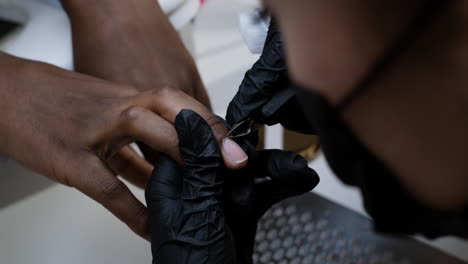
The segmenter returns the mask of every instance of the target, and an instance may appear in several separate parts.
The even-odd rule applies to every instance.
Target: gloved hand
[[[261,123],[269,125],[282,124],[285,128],[302,133],[309,134],[315,133],[315,129],[306,120],[306,118],[296,98],[296,90],[290,84],[290,79],[287,70],[281,33],[278,30],[274,19],[272,19],[263,52],[260,58],[246,74],[241,84],[238,92],[230,103],[227,111],[226,120],[231,126],[248,118],[252,118]]]
[[[235,141],[249,154],[249,164],[243,170],[230,174],[226,179],[225,189],[226,201],[225,211],[228,223],[233,235],[236,249],[237,263],[254,263],[252,258],[258,221],[267,210],[276,203],[284,199],[302,194],[311,190],[319,183],[318,175],[308,167],[306,160],[294,153],[289,153],[277,150],[255,151],[255,147],[258,141],[257,135],[253,134]],[[291,86],[286,66],[281,35],[274,20],[272,20],[263,52],[260,58],[255,64],[252,69],[247,72],[239,90],[229,105],[226,117],[227,124],[232,126],[249,118],[268,125],[281,124],[286,128],[298,132],[308,134],[314,134],[315,130],[307,120],[296,98],[296,90]],[[255,185],[255,178],[259,178],[267,176],[271,179]]]
[[[202,117],[189,110],[182,110],[176,118],[175,125],[179,139],[179,145],[184,164],[183,168],[166,156],[161,157],[146,190],[146,199],[150,215],[153,263],[235,263],[235,254],[228,228],[223,211],[222,197],[224,178],[223,172],[224,170],[222,157],[216,140],[209,126]]]
[[[248,264],[253,263],[252,257],[253,253],[258,220],[263,216],[263,214],[275,204],[285,199],[303,194],[312,190],[319,182],[319,177],[313,169],[309,168],[306,160],[298,154],[279,150],[266,150],[257,152],[254,158],[251,157],[248,166],[240,171],[232,172],[231,170],[225,180],[225,213],[228,224],[233,236],[236,250],[237,263]]]
[[[179,145],[185,164],[183,168],[170,159],[163,157],[154,172],[146,191],[146,199],[150,213],[152,244],[154,263],[251,263],[256,229],[258,220],[272,205],[286,198],[302,194],[314,188],[318,182],[318,175],[307,166],[307,162],[297,154],[274,150],[255,152],[251,150],[249,166],[240,171],[230,171],[224,168],[222,159],[216,141],[209,127],[201,117],[189,110],[183,110],[176,118],[175,126],[179,136]],[[254,179],[263,179],[262,183],[255,184]]]

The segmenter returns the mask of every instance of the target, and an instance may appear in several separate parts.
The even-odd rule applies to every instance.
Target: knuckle
[[[136,87],[127,85],[120,85],[120,83],[118,89],[113,89],[116,90],[116,95],[122,98],[131,97],[137,96],[139,93],[138,89]]]
[[[102,186],[100,196],[100,202],[103,203],[114,200],[120,197],[126,192],[127,192],[127,188],[123,183],[116,179],[113,179],[103,183]]]
[[[210,115],[205,118],[205,119],[207,123],[210,127],[215,127],[223,124],[222,120],[218,116],[210,114]]]
[[[181,91],[173,86],[169,85],[164,85],[159,88],[155,90],[150,91],[151,95],[153,96],[162,97],[164,98],[177,96]]]
[[[136,122],[140,119],[144,112],[145,111],[141,108],[137,106],[133,106],[124,110],[121,114],[121,120],[126,123],[132,123]]]

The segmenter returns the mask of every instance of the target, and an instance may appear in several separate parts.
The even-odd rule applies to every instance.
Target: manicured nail
[[[222,147],[223,151],[227,156],[229,160],[235,164],[240,164],[244,162],[248,159],[247,155],[237,143],[232,140],[228,138],[224,139]]]

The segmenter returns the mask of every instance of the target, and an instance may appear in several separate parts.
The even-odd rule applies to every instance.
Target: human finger
[[[116,173],[124,178],[131,183],[140,188],[144,189],[146,186],[150,177],[154,167],[134,150],[130,146],[126,146],[120,150],[106,162],[112,170]]]
[[[179,90],[167,88],[169,89],[163,89],[147,94],[144,93],[139,95],[137,100],[141,101],[145,105],[142,105],[174,124],[177,115],[184,109],[190,109],[197,113],[204,118],[211,128],[218,143],[222,151],[225,164],[229,169],[239,169],[243,167],[247,164],[248,157],[247,155],[238,144],[231,140],[226,138],[228,130],[223,121],[200,103],[191,97]]]
[[[101,160],[94,156],[90,155],[84,155],[77,164],[80,164],[80,168],[76,168],[72,173],[72,180],[71,184],[80,191],[101,204],[119,219],[130,227],[131,230],[145,239],[150,240],[148,220],[148,213],[146,208],[131,192],[126,185],[113,175],[111,171],[103,164]]]

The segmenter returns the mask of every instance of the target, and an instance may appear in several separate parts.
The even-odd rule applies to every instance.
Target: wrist
[[[0,116],[0,161],[6,157],[11,157],[11,150],[10,146],[12,141],[12,127],[16,124],[14,116],[17,112],[15,96],[18,97],[21,92],[15,84],[21,77],[22,68],[24,67],[26,60],[21,59],[2,52],[0,52],[0,75],[5,76],[0,81],[0,110],[2,114]]]
[[[67,12],[71,12],[86,11],[91,12],[97,10],[107,10],[102,8],[109,8],[113,6],[117,6],[122,5],[122,1],[102,0],[98,1],[90,0],[60,0],[61,3]]]
[[[121,20],[121,21],[139,19],[141,10],[146,10],[151,9],[153,17],[159,18],[160,17],[165,17],[164,13],[161,8],[157,0],[122,1],[108,0],[102,0],[98,1],[92,0],[61,0],[62,5],[72,21],[84,19],[89,20],[101,20],[104,18],[111,18],[110,22],[115,23]],[[102,24],[96,24],[97,26]]]

